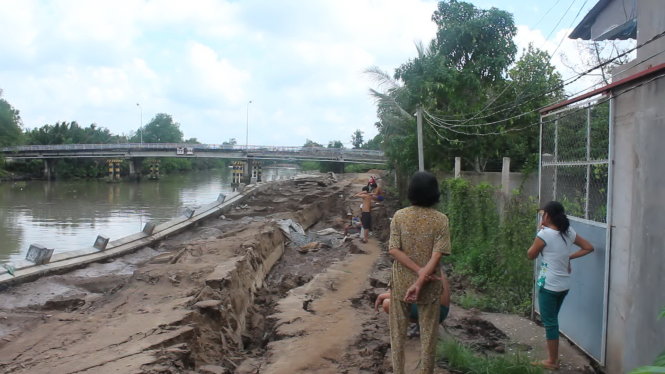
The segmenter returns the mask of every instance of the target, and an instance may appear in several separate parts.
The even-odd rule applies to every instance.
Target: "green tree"
[[[353,149],[360,149],[362,146],[364,142],[363,136],[363,132],[359,129],[358,129],[352,134],[351,138],[351,142],[353,146]]]
[[[183,143],[183,134],[178,123],[174,121],[170,115],[165,113],[159,113],[145,126],[142,128],[143,134],[142,133],[143,142],[148,143]],[[132,142],[136,142],[140,141],[140,133],[141,129],[132,138]]]
[[[335,148],[340,149],[344,148],[344,147],[343,143],[339,140],[329,141],[327,148]]]
[[[26,142],[29,144],[42,144],[46,145],[53,144],[102,144],[115,143],[126,140],[124,138],[113,134],[106,128],[97,126],[96,124],[92,124],[85,128],[80,126],[75,120],[71,122],[56,122],[55,125],[45,125],[41,127],[30,130],[26,132]]]
[[[383,142],[383,135],[380,133],[373,138],[364,143],[361,148],[363,149],[374,150],[380,150]]]
[[[392,76],[376,68],[367,69],[385,91],[371,91],[377,99],[378,129],[383,138],[382,145],[393,166],[408,175],[416,166],[415,112],[420,106],[424,114],[423,128],[426,169],[449,169],[454,156],[460,156],[478,171],[484,171],[489,160],[509,156],[516,159],[513,165],[523,165],[532,160],[537,148],[538,112],[532,111],[561,94],[561,78],[549,62],[549,55],[531,46],[513,66],[517,50],[513,39],[517,31],[511,14],[497,8],[479,9],[472,4],[455,0],[440,1],[432,17],[437,26],[436,36],[427,46],[416,44],[417,56],[399,66]]]
[[[19,111],[12,107],[6,100],[2,99],[2,90],[0,90],[0,146],[6,146],[17,145],[21,142],[22,134],[22,130],[21,128],[22,124]]]
[[[320,144],[313,141],[314,140],[306,139],[306,141],[303,146],[304,147],[322,147],[324,146]]]

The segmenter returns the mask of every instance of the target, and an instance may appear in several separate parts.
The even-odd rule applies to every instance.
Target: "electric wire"
[[[497,95],[487,104],[479,111],[475,113],[473,117],[469,119],[461,120],[464,121],[469,121],[478,118],[479,115],[487,111],[491,106],[497,100],[513,85],[515,81],[511,80],[501,91],[498,95]],[[545,39],[548,40],[560,23],[565,17],[572,6],[577,0],[573,0],[568,8],[564,13],[559,19],[548,35],[549,36]],[[585,0],[571,23],[571,25],[576,21],[584,7],[587,4],[588,0]],[[550,56],[548,62],[550,62],[561,45],[566,36],[564,35],[555,50]],[[536,28],[545,17],[561,0],[558,0],[555,5],[550,8],[536,24]],[[524,91],[523,91],[516,96],[520,96]]]
[[[564,113],[560,113],[553,115],[554,119],[542,120],[542,119],[536,122],[533,122],[523,127],[514,129],[508,129],[499,133],[466,133],[463,135],[472,136],[499,135],[504,135],[510,130],[517,131],[521,131],[533,126],[544,125],[554,122],[588,109],[589,103],[576,109],[571,109]],[[664,78],[665,74],[661,74],[624,90],[619,90],[620,92],[613,94],[611,97],[595,102],[594,105],[599,105],[625,94],[654,81]],[[448,130],[452,132],[458,132],[443,126],[434,126],[428,118],[426,121],[439,137],[447,141],[451,141],[448,137],[440,136],[440,132],[436,130],[436,128],[441,129]],[[455,139],[453,142],[462,142],[464,141]]]
[[[664,36],[665,36],[665,31],[663,31],[643,43],[620,54],[611,59],[592,67],[565,82],[565,81],[551,89],[544,92],[532,94],[530,98],[528,96],[521,100],[520,104],[515,104],[511,106],[486,115],[464,120],[457,120],[444,117],[437,118],[448,123],[455,122],[461,122],[463,123],[456,126],[470,126],[474,127],[491,125],[512,119],[521,117],[522,115],[515,116],[505,119],[486,123],[465,125],[472,119],[481,119],[491,117],[503,112],[515,109],[525,104],[543,96],[553,93],[577,81],[586,75],[597,69],[605,66],[617,59],[623,57],[636,50]],[[640,61],[638,65],[664,52],[661,51]]]

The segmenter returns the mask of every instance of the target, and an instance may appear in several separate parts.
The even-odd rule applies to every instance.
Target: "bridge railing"
[[[217,151],[222,150],[245,152],[249,154],[256,153],[280,153],[326,155],[332,155],[338,157],[351,156],[356,157],[365,156],[371,158],[381,158],[385,155],[382,151],[374,150],[334,148],[316,147],[280,146],[241,145],[217,144],[161,143],[119,143],[115,144],[71,144],[49,145],[28,145],[8,147],[1,148],[0,151],[5,154],[28,152],[86,151],[111,150],[175,150],[179,148],[193,148],[194,151]]]

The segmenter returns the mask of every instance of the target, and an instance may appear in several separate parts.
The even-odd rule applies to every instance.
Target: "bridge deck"
[[[249,158],[253,159],[329,161],[351,163],[385,164],[386,160],[384,152],[375,150],[349,149],[314,147],[253,146],[205,144],[153,143],[127,143],[123,144],[77,144],[55,145],[32,145],[0,148],[0,153],[9,160],[28,159],[91,158],[109,158],[164,157],[244,159]]]

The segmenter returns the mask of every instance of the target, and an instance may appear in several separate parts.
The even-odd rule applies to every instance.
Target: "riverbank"
[[[373,208],[375,231],[366,245],[355,238],[343,241],[343,236],[325,229],[342,230],[348,212],[358,209],[359,200],[350,198],[367,180],[367,175],[344,175],[335,183],[322,177],[271,183],[269,189],[250,198],[227,213],[135,253],[103,263],[97,263],[67,274],[46,277],[3,292],[0,310],[0,372],[12,373],[339,373],[390,373],[387,316],[373,311],[373,299],[387,284],[389,261],[384,252],[390,218],[394,209],[390,198]],[[493,339],[482,335],[486,325],[470,322],[484,318],[478,312],[468,319],[453,309],[449,325],[453,331],[474,332],[476,341],[484,342]],[[306,228],[304,235],[289,229],[288,237],[278,225],[290,219]],[[409,340],[409,368],[417,366],[417,340]],[[496,344],[510,347],[504,337]],[[438,368],[436,373],[446,373],[445,369]]]

